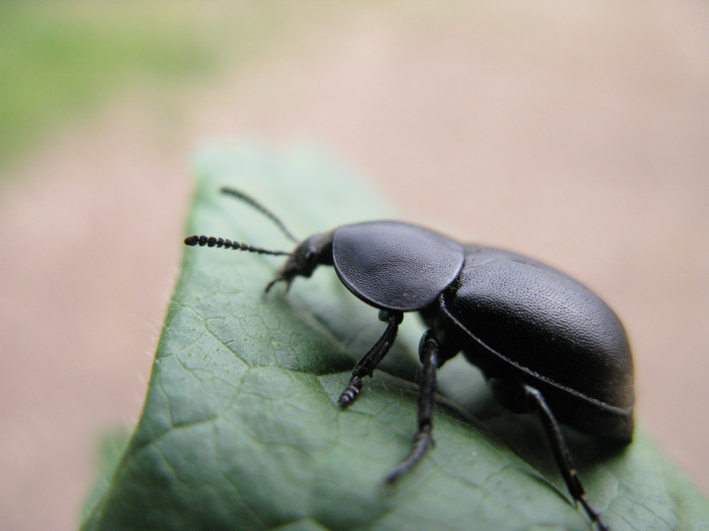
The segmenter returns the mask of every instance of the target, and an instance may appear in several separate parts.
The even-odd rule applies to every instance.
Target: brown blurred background
[[[191,187],[189,161],[194,148],[211,138],[258,139],[286,147],[303,140],[321,142],[357,167],[381,189],[406,219],[423,221],[462,238],[509,247],[546,260],[587,283],[614,307],[626,324],[635,351],[639,418],[708,493],[709,267],[709,4],[688,0],[537,2],[266,2],[255,0],[229,3],[181,2],[88,2],[0,4],[0,492],[1,530],[74,529],[93,474],[97,440],[106,429],[134,424],[140,412],[154,348],[178,269]]]

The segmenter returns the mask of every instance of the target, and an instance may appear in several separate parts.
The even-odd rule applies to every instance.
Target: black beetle
[[[437,369],[459,352],[482,371],[499,403],[514,412],[538,412],[560,472],[573,499],[582,505],[591,520],[602,529],[609,529],[598,512],[587,500],[559,425],[563,423],[591,436],[629,445],[633,434],[633,363],[627,335],[616,314],[593,292],[573,278],[541,262],[510,251],[476,244],[464,244],[428,228],[397,221],[376,221],[341,226],[306,239],[292,252],[274,251],[220,238],[193,235],[185,239],[186,245],[215,246],[265,254],[289,256],[287,262],[265,291],[281,280],[289,285],[296,276],[310,277],[318,265],[331,265],[349,291],[366,303],[380,310],[379,319],[387,323],[384,334],[353,369],[351,380],[337,401],[344,407],[355,401],[363,386],[362,377],[370,376],[394,343],[404,312],[418,311],[428,328],[421,339],[418,354],[423,365],[418,408],[418,427],[409,456],[386,478],[390,483],[412,468],[433,444],[431,432]],[[243,200],[270,218],[292,241],[297,241],[278,218],[252,198],[236,190],[225,188],[222,192]]]

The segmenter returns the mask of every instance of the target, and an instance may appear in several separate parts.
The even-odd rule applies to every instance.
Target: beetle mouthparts
[[[291,283],[293,279],[291,276],[291,278],[281,275],[279,275],[267,284],[265,289],[265,293],[268,293],[270,290],[277,282],[284,281],[286,282],[286,291],[288,291],[290,287]]]

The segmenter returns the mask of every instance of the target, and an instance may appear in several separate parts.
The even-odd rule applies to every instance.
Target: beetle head
[[[318,265],[333,265],[332,253],[333,231],[332,231],[311,236],[298,245],[291,254],[276,278],[267,285],[266,289],[267,293],[275,283],[281,281],[286,281],[288,288],[293,279],[297,276],[310,277]]]

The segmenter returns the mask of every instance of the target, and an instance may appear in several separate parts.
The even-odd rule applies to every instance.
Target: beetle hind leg
[[[432,433],[433,424],[432,422],[435,399],[437,372],[439,365],[439,342],[433,330],[429,330],[422,336],[419,348],[419,356],[423,366],[418,402],[418,411],[417,415],[418,429],[414,437],[410,453],[394,471],[387,476],[386,483],[392,484],[417,464],[434,444]]]
[[[364,357],[359,361],[353,370],[351,380],[338,399],[338,403],[344,407],[349,405],[356,400],[360,393],[363,386],[362,378],[365,376],[372,376],[374,370],[391,348],[396,338],[398,331],[398,325],[403,321],[403,313],[399,312],[380,310],[379,315],[379,319],[388,323],[386,330],[380,338]]]
[[[610,531],[608,525],[602,520],[601,513],[594,508],[587,499],[585,490],[581,483],[572,459],[571,453],[564,439],[559,425],[541,392],[527,384],[522,386],[527,399],[532,407],[538,413],[545,431],[560,472],[574,501],[581,504],[589,518],[601,531]]]

